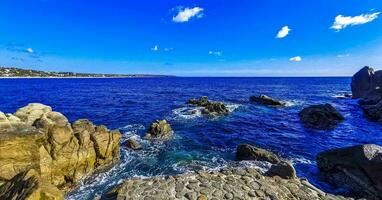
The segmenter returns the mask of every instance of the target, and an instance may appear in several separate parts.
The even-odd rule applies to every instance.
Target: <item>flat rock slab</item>
[[[182,199],[186,200],[207,199],[211,200],[234,199],[297,199],[316,200],[323,199],[328,200],[346,199],[346,198],[325,193],[316,188],[306,181],[299,179],[283,179],[279,177],[270,177],[262,175],[255,169],[224,169],[218,172],[202,172],[172,176],[145,178],[147,179],[136,178],[126,181],[110,192],[104,195],[101,199],[115,199],[119,200],[130,199]]]

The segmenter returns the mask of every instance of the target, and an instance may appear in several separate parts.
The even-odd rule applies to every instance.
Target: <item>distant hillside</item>
[[[113,78],[113,77],[118,78],[125,78],[146,77],[168,77],[166,76],[162,75],[158,75],[136,74],[106,74],[86,73],[64,72],[41,71],[37,70],[23,69],[11,67],[0,67],[0,77],[84,77],[93,78],[91,77],[98,78],[108,77]]]

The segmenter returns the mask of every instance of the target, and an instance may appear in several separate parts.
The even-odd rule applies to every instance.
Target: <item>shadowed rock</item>
[[[157,139],[166,140],[170,138],[173,134],[173,131],[169,123],[165,120],[157,120],[156,122],[152,123],[147,132],[145,136],[146,139]]]
[[[271,98],[265,95],[262,95],[258,96],[252,96],[250,97],[250,101],[265,105],[276,106],[285,106],[285,102],[283,102],[279,100]]]
[[[199,106],[205,108],[202,110],[202,114],[207,115],[215,116],[224,115],[229,113],[229,111],[223,102],[213,102],[208,100],[208,97],[204,96],[202,97],[198,99],[191,99],[187,101],[187,105],[188,104]]]
[[[353,75],[351,85],[352,92],[353,98],[362,98],[374,100],[380,100],[382,96],[382,71],[374,71],[374,69],[367,66],[366,66]]]
[[[242,144],[237,147],[236,156],[236,160],[240,161],[243,160],[252,160],[265,161],[269,162],[273,164],[279,163],[280,161],[277,155],[273,154],[273,153],[263,149],[247,144]]]
[[[349,147],[335,149],[322,152],[317,155],[317,164],[320,170],[335,184],[349,187],[352,191],[361,196],[366,197],[369,199],[378,199],[382,198],[382,175],[381,171],[382,167],[382,147],[374,144],[366,144],[364,145],[360,145]]]
[[[296,178],[296,172],[293,166],[290,164],[286,162],[282,161],[282,162],[272,165],[270,169],[267,171],[266,175],[269,176],[278,176],[284,179],[291,179]]]
[[[329,104],[324,104],[322,105],[315,105],[309,106],[303,109],[299,114],[300,119],[305,126],[305,127],[324,130],[333,128],[339,123],[344,120],[344,118],[334,107]]]
[[[132,138],[130,138],[124,142],[123,145],[124,146],[131,149],[136,150],[137,150],[141,149],[141,145],[134,139]]]

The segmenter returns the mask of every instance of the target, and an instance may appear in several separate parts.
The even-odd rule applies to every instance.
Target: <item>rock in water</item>
[[[328,104],[325,104],[321,105],[314,105],[304,108],[299,114],[300,119],[306,127],[311,128],[324,130],[333,128],[340,122],[344,120],[344,118],[332,105]]]
[[[236,160],[240,161],[243,160],[252,160],[265,161],[269,162],[273,164],[276,164],[280,162],[280,160],[277,155],[273,154],[273,153],[263,149],[249,145],[250,144],[242,144],[237,147],[236,156]]]
[[[361,145],[330,150],[317,154],[317,162],[319,169],[327,175],[335,184],[344,185],[348,187],[356,193],[362,196],[365,196],[370,199],[382,199],[382,175],[381,171],[382,167],[382,147],[374,144],[367,144]]]
[[[208,97],[204,96],[198,99],[191,99],[187,101],[187,105],[188,104],[199,106],[205,108],[202,110],[202,114],[207,115],[215,116],[224,115],[229,113],[229,111],[223,102],[212,102],[208,100]]]
[[[282,162],[272,165],[270,169],[267,171],[266,175],[269,176],[278,176],[284,179],[292,179],[296,178],[296,172],[293,166],[290,164],[286,162],[282,161]]]
[[[366,117],[370,119],[371,120],[375,121],[382,122],[382,100],[381,100],[376,103],[374,101],[370,101],[364,100],[362,101],[359,102],[359,103]]]
[[[55,186],[64,191],[99,167],[110,164],[119,159],[119,143],[121,136],[119,130],[110,131],[104,126],[96,126],[87,120],[79,120],[70,124],[65,116],[58,112],[52,111],[51,107],[41,104],[30,104],[25,107],[21,108],[11,116],[10,114],[4,115],[0,114],[0,184],[10,181],[13,177],[22,172],[32,169],[39,173],[42,179],[46,180]]]
[[[152,123],[148,130],[148,131],[145,136],[146,139],[159,139],[164,140],[168,139],[173,135],[173,131],[169,123],[165,120],[157,120],[156,122]]]
[[[124,142],[123,145],[128,148],[135,150],[137,150],[141,149],[141,145],[134,139],[132,138],[130,138]]]
[[[375,73],[374,69],[366,66],[359,71],[355,74],[353,75],[351,85],[352,92],[353,98],[378,99],[377,100],[381,99],[382,95],[382,71],[376,71]]]
[[[260,104],[274,106],[284,106],[285,104],[285,103],[279,100],[271,98],[265,95],[262,95],[258,96],[251,96],[250,99],[252,101]]]
[[[64,200],[64,196],[63,192],[56,187],[40,177],[39,173],[38,173],[33,169],[23,172],[19,173],[10,180],[4,184],[0,186],[0,199],[9,200],[13,199],[22,200],[26,199],[29,200]]]

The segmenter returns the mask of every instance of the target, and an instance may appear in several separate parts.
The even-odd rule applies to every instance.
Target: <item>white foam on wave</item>
[[[301,105],[304,103],[302,101],[294,100],[286,100],[288,101],[284,101],[286,107],[292,107],[297,105]]]
[[[262,173],[264,173],[269,170],[272,164],[268,162],[262,161],[241,161],[238,163],[238,167],[243,168],[253,168],[261,172]]]
[[[226,106],[229,111],[229,112],[233,112],[234,111],[243,105],[239,104],[227,103]]]
[[[287,160],[293,164],[310,164],[308,165],[312,164],[315,164],[315,161],[310,160],[306,158],[300,157],[297,157],[293,158]]]
[[[203,108],[201,107],[190,106],[186,106],[184,107],[183,107],[172,110],[172,112],[175,116],[175,119],[194,119],[199,118],[203,116],[202,112]],[[226,106],[229,112],[233,112],[234,111],[241,106],[242,106],[241,104],[225,103]]]

